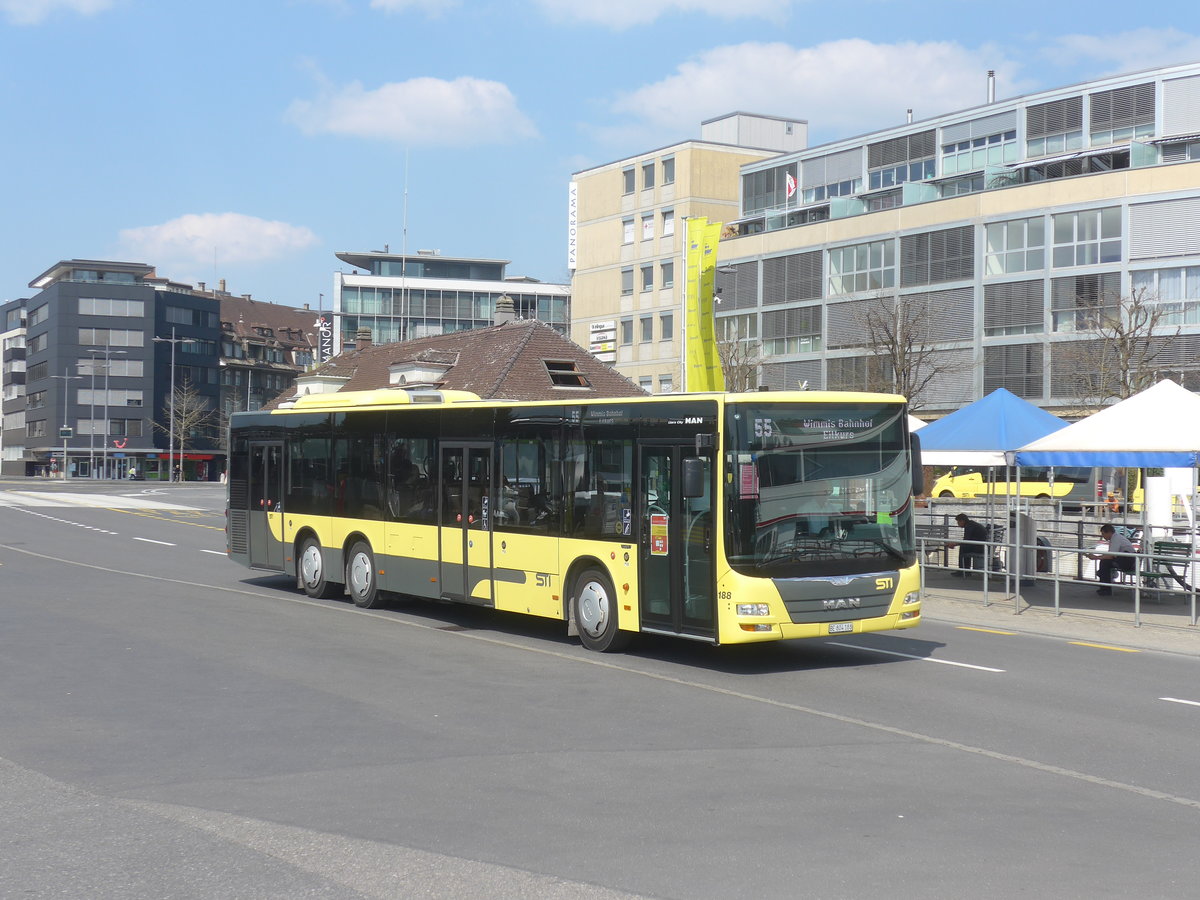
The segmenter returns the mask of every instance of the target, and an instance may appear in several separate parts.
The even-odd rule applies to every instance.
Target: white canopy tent
[[[1200,455],[1200,397],[1171,380],[1163,380],[1148,389],[1082,420],[1025,445],[1008,455],[1009,461],[1018,465],[1073,466],[1173,467],[1194,468]]]

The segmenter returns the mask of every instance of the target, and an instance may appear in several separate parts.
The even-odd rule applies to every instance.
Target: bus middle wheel
[[[363,541],[358,541],[351,548],[346,560],[346,588],[354,604],[359,607],[369,609],[378,607],[381,603],[373,555],[369,545]]]
[[[601,652],[614,652],[627,648],[631,639],[631,634],[617,629],[617,597],[609,579],[601,570],[593,567],[583,571],[576,580],[571,599],[573,614],[582,643],[588,649]]]

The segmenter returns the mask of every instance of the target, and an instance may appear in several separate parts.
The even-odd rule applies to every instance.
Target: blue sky
[[[566,282],[566,193],[571,172],[698,135],[700,121],[735,109],[808,119],[813,144],[901,123],[909,106],[918,119],[984,102],[986,69],[996,69],[998,98],[1200,57],[1195,3],[1010,3],[775,0],[244,0],[0,0],[0,148],[4,214],[0,222],[0,300],[31,295],[27,282],[63,257],[118,259],[154,264],[162,275],[191,282],[225,280],[230,291],[297,306],[330,297],[337,252],[402,248],[407,167],[407,247],[513,260],[508,273]],[[1153,25],[1127,16],[1153,13]]]

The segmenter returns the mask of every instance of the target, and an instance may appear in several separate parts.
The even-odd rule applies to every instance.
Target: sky
[[[903,123],[910,106],[916,120],[984,103],[988,68],[996,71],[998,99],[1167,64],[1200,60],[1200,25],[1193,2],[1162,1],[1149,7],[1099,0],[1066,3],[861,0],[481,0],[0,0],[0,301],[33,295],[28,283],[62,258],[113,259],[155,265],[159,275],[190,283],[226,281],[228,291],[288,305],[329,305],[340,251],[439,249],[445,255],[512,260],[507,273],[567,283],[566,238],[567,188],[572,173],[700,135],[700,122],[736,110],[808,120],[811,146]]]

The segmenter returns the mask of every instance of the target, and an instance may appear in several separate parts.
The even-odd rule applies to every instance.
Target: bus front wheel
[[[320,542],[314,537],[308,537],[303,543],[300,551],[298,568],[301,587],[307,596],[318,599],[327,599],[335,594],[337,586],[329,583],[327,579],[323,553]]]
[[[942,491],[939,495],[940,498],[952,498],[956,495],[949,491]]]
[[[352,546],[346,560],[346,585],[348,593],[356,606],[368,609],[378,607],[381,603],[373,554],[368,544],[362,540]]]
[[[602,571],[596,568],[588,568],[577,577],[571,600],[574,619],[583,645],[588,649],[601,652],[612,652],[622,650],[628,646],[631,639],[630,633],[620,631],[617,625],[617,597],[609,579]]]

